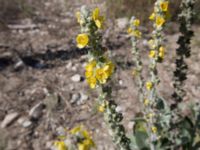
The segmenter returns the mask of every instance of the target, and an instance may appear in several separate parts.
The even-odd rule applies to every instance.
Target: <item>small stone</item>
[[[65,128],[64,128],[60,126],[60,127],[57,128],[56,131],[59,136],[65,136],[66,132]]]
[[[76,71],[77,71],[77,67],[75,66],[74,65],[71,69],[71,70]]]
[[[123,81],[121,80],[119,80],[119,85],[123,85]]]
[[[8,126],[14,122],[19,116],[19,113],[16,112],[6,115],[4,119],[1,124],[1,127],[4,128]]]
[[[72,81],[76,82],[80,82],[81,80],[81,76],[78,74],[76,74],[72,76],[71,79]]]
[[[71,69],[72,67],[72,62],[70,61],[66,66],[67,69]]]
[[[142,42],[143,45],[147,47],[149,46],[148,42],[145,38]]]
[[[80,99],[81,95],[78,93],[74,93],[76,94],[73,94],[71,99],[70,102],[71,103],[73,104],[78,102]]]
[[[41,117],[42,113],[43,110],[45,105],[43,105],[45,104],[41,102],[37,104],[29,111],[29,116],[33,119],[39,119]]]
[[[22,60],[18,61],[14,66],[15,71],[16,70],[19,70],[23,68],[24,66],[24,64]]]
[[[117,27],[120,29],[125,29],[127,27],[128,23],[129,23],[128,18],[120,18],[116,20],[117,23]]]
[[[124,109],[120,106],[117,106],[116,108],[116,112],[122,112],[123,110]]]
[[[82,102],[86,101],[86,99],[87,101],[89,97],[87,97],[89,96],[81,92],[80,95],[81,95],[80,100]]]
[[[31,126],[32,124],[33,123],[29,120],[25,120],[22,125],[24,128],[27,128]]]

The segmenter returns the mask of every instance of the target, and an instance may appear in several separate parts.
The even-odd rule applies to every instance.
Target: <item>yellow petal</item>
[[[156,26],[159,27],[163,26],[164,22],[165,24],[165,19],[163,17],[159,16],[157,17],[156,18]]]
[[[147,90],[151,90],[153,86],[153,83],[151,81],[147,81],[149,82],[146,82],[146,88]]]
[[[156,54],[156,51],[154,50],[150,50],[149,55],[150,58],[155,58]]]
[[[89,44],[89,39],[88,35],[83,33],[84,34],[79,34],[76,39],[78,49],[79,48],[85,48],[83,47],[87,46],[88,42]]]
[[[92,17],[94,21],[95,20],[99,18],[99,14],[100,12],[99,8],[95,8],[92,13]]]
[[[167,1],[163,2],[161,2],[160,7],[163,12],[166,12],[168,9],[169,2]]]
[[[139,19],[135,19],[133,22],[133,25],[137,27],[140,25],[140,20]]]
[[[152,13],[149,17],[150,20],[154,20],[155,18],[155,13]]]
[[[67,146],[65,145],[64,141],[56,141],[54,144],[57,149],[58,150],[68,150]]]

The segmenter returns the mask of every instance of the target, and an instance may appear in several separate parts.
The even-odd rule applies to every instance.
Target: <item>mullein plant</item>
[[[162,62],[164,58],[165,52],[165,48],[162,44],[163,40],[163,28],[169,15],[168,9],[169,1],[167,0],[156,0],[154,8],[154,12],[150,15],[149,20],[153,21],[153,25],[154,29],[152,33],[152,37],[149,41],[149,45],[150,49],[149,53],[150,61],[151,61],[149,66],[150,70],[150,79],[145,82],[142,76],[142,63],[139,54],[139,50],[137,46],[138,39],[141,37],[141,33],[138,28],[139,24],[139,20],[132,17],[128,31],[131,36],[132,48],[132,52],[134,56],[134,60],[136,65],[136,69],[134,71],[134,75],[138,75],[139,89],[140,94],[139,98],[143,105],[143,110],[142,115],[135,119],[134,136],[134,142],[133,147],[136,149],[145,149],[145,148],[153,150],[157,149],[156,142],[157,144],[160,137],[158,131],[158,127],[161,128],[161,124],[158,124],[158,120],[162,114],[158,107],[160,104],[160,100],[157,95],[156,88],[159,83],[159,79],[157,69],[157,64]],[[165,103],[162,101],[163,105]]]
[[[150,73],[150,78],[145,84],[147,92],[147,96],[144,100],[148,102],[148,107],[150,115],[148,117],[148,122],[150,130],[150,135],[151,135],[150,139],[150,143],[154,143],[150,145],[150,149],[153,150],[155,149],[155,144],[159,139],[158,126],[159,126],[158,122],[158,118],[162,115],[159,109],[157,109],[157,106],[159,102],[158,100],[159,98],[157,93],[157,89],[156,89],[159,83],[159,78],[157,68],[157,64],[162,62],[164,58],[165,52],[165,47],[161,44],[163,44],[164,35],[163,37],[163,30],[167,19],[169,15],[168,9],[169,1],[167,0],[157,0],[155,3],[153,12],[150,16],[149,18],[152,22],[153,20],[153,25],[154,29],[152,33],[152,37],[149,41],[150,51],[149,50],[150,63],[149,67]]]
[[[173,85],[175,90],[172,96],[175,101],[174,102],[171,107],[173,108],[171,109],[175,109],[178,105],[184,98],[186,94],[186,92],[184,89],[184,82],[187,78],[187,72],[188,66],[185,61],[185,59],[190,57],[191,49],[190,45],[192,36],[193,36],[193,32],[191,28],[192,22],[193,22],[194,12],[194,8],[195,0],[182,0],[180,8],[181,8],[181,12],[178,17],[180,24],[179,31],[180,29],[181,34],[177,42],[179,45],[179,46],[176,50],[176,69],[174,72],[174,83]]]
[[[149,18],[151,20],[154,22],[154,30],[152,33],[152,38],[149,42],[150,49],[149,54],[151,60],[150,67],[151,79],[144,84],[144,80],[142,76],[142,64],[141,60],[139,56],[139,50],[137,46],[138,39],[142,36],[138,28],[139,24],[139,20],[132,17],[128,31],[131,36],[132,48],[132,52],[134,55],[134,60],[136,65],[136,69],[134,71],[134,75],[138,76],[139,87],[139,91],[144,93],[139,93],[140,97],[139,98],[142,103],[143,101],[142,115],[136,117],[134,120],[135,123],[133,136],[131,146],[135,149],[143,149],[160,150],[165,149],[174,150],[179,149],[188,150],[192,149],[196,150],[200,148],[200,128],[199,123],[200,115],[200,109],[199,104],[189,107],[190,111],[192,112],[190,116],[184,115],[170,108],[166,101],[158,96],[156,92],[156,87],[159,83],[159,78],[157,72],[157,63],[162,62],[164,58],[165,50],[164,46],[162,45],[163,41],[163,33],[162,33],[166,20],[169,16],[168,8],[169,2],[166,0],[157,0],[155,3],[154,11]],[[193,13],[192,9],[194,5],[194,1],[187,1],[183,0],[181,6],[182,10],[179,21],[181,21],[181,32],[184,36],[180,36],[178,43],[182,43],[181,48],[189,48],[190,39],[192,35],[191,26],[191,20]],[[181,55],[184,55],[184,57],[189,57],[190,50],[186,49]],[[141,90],[142,86],[146,86],[146,90],[142,89]],[[180,73],[182,73],[180,67],[179,69]],[[184,96],[180,94],[181,98]],[[177,59],[181,58],[179,56]],[[181,65],[179,62],[179,67]]]
[[[77,35],[76,41],[78,48],[83,48],[87,47],[89,49],[88,56],[88,63],[85,67],[85,75],[87,82],[91,89],[97,89],[99,93],[98,101],[99,105],[99,111],[103,113],[105,121],[109,127],[110,133],[115,143],[120,150],[130,150],[130,141],[125,134],[125,130],[121,122],[123,118],[121,113],[116,111],[117,104],[112,100],[111,95],[112,90],[108,83],[112,76],[114,72],[115,66],[106,53],[106,49],[101,45],[102,41],[102,34],[101,32],[104,27],[104,23],[105,19],[103,15],[101,17],[99,8],[95,8],[92,12],[84,6],[81,9],[81,11],[76,13],[77,19],[81,27],[81,33]]]

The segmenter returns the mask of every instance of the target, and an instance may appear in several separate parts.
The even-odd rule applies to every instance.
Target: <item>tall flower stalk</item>
[[[122,119],[123,119],[122,114],[117,112],[116,109],[117,106],[111,97],[112,88],[108,86],[108,82],[111,78],[114,71],[114,64],[106,54],[106,50],[101,44],[102,40],[101,29],[103,29],[104,23],[104,17],[100,15],[100,11],[99,8],[95,8],[92,12],[85,7],[82,7],[80,12],[77,12],[77,19],[81,27],[81,34],[78,35],[76,39],[78,48],[88,47],[89,49],[88,57],[89,61],[85,68],[85,76],[90,88],[99,90],[98,104],[99,102],[99,111],[104,114],[104,118],[109,128],[110,132],[109,132],[113,138],[113,140],[120,150],[130,150],[130,140],[126,136],[124,127],[121,123]]]
[[[171,109],[175,109],[178,105],[184,98],[186,94],[186,92],[184,89],[184,82],[187,78],[187,74],[188,66],[186,62],[185,63],[185,59],[190,57],[191,49],[190,45],[192,36],[193,36],[193,32],[191,28],[193,20],[194,12],[194,8],[195,0],[182,0],[180,7],[181,9],[181,13],[180,13],[178,18],[180,23],[180,25],[179,29],[181,33],[177,42],[179,45],[179,46],[176,50],[176,68],[174,72],[174,85],[173,83],[174,88],[174,92],[172,96],[175,101],[174,102],[171,107],[173,108]]]
[[[165,49],[163,45],[162,46],[163,38],[163,32],[162,34],[168,15],[169,15],[168,11],[168,7],[169,3],[168,0],[157,0],[155,3],[154,7],[154,11],[149,18],[149,19],[153,21],[153,25],[154,29],[152,33],[152,37],[149,43],[150,48],[149,55],[151,61],[149,66],[150,70],[150,78],[146,83],[147,94],[147,98],[146,101],[149,101],[148,108],[147,108],[151,115],[148,119],[148,124],[150,129],[150,133],[151,137],[150,138],[150,142],[153,143],[159,138],[157,134],[156,118],[159,116],[159,110],[156,109],[156,105],[158,97],[156,87],[158,86],[159,82],[159,78],[157,68],[157,64],[163,61],[165,53]],[[151,144],[151,150],[155,150],[155,148],[154,144]]]
[[[139,94],[139,99],[142,104],[145,96],[144,83],[144,79],[142,75],[142,63],[140,53],[140,51],[137,45],[139,40],[141,37],[141,33],[138,28],[140,25],[140,20],[135,18],[134,15],[130,20],[130,25],[127,31],[130,36],[131,36],[131,40],[132,48],[131,52],[133,56],[133,60],[135,64],[136,65],[134,70],[133,71],[133,76],[137,78],[139,90],[138,92]]]

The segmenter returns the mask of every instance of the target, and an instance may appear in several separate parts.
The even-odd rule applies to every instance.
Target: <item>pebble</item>
[[[72,62],[70,60],[69,62],[66,66],[67,69],[71,69],[72,67]]]
[[[65,136],[66,133],[66,129],[65,128],[60,126],[60,127],[57,128],[56,131],[59,136]]]
[[[13,113],[11,113],[5,116],[5,117],[1,124],[1,128],[4,128],[8,126],[14,122],[19,116],[19,113],[15,112]]]
[[[33,119],[39,119],[41,117],[42,113],[43,110],[45,105],[43,105],[45,104],[41,102],[37,104],[29,111],[29,116]]]
[[[33,123],[29,120],[27,120],[23,122],[22,126],[25,128],[27,128],[31,126],[32,124]]]
[[[127,27],[128,23],[129,23],[128,18],[120,18],[116,20],[117,23],[117,27],[120,29],[125,29]]]
[[[81,76],[78,74],[76,74],[72,76],[71,79],[73,82],[80,82],[81,80]]]
[[[19,60],[14,66],[14,67],[15,70],[19,70],[23,68],[24,66],[24,62],[21,60]]]
[[[88,95],[87,95],[82,92],[80,93],[81,97],[80,95],[80,101],[83,102],[87,100],[88,100],[89,96],[88,98]]]
[[[77,103],[80,99],[81,96],[80,93],[74,93],[71,98],[70,103],[75,104],[73,103]]]
[[[119,80],[119,85],[123,85],[123,81],[121,80]]]

